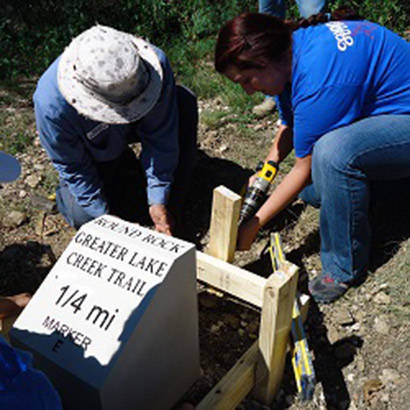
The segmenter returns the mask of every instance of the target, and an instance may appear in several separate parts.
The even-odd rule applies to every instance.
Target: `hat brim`
[[[21,167],[18,160],[12,156],[0,151],[0,183],[9,182],[16,180],[19,176],[21,171]]]
[[[77,38],[75,38],[65,50],[61,57],[58,68],[58,86],[60,91],[69,104],[73,106],[79,113],[93,120],[110,124],[123,124],[136,121],[145,116],[153,107],[156,103],[161,93],[163,73],[160,61],[156,54],[152,45],[146,41],[129,34],[130,40],[134,42],[138,49],[140,57],[143,59],[150,73],[150,81],[143,93],[127,104],[123,105],[110,102],[98,97],[78,81],[75,76],[74,65],[76,52]]]

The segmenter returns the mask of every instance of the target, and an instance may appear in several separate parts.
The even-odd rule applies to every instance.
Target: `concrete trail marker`
[[[10,335],[13,344],[33,352],[37,364],[50,378],[61,394],[65,409],[116,409],[169,409],[199,376],[199,355],[195,250],[194,245],[109,216],[103,216],[85,225],[79,230],[14,325]]]

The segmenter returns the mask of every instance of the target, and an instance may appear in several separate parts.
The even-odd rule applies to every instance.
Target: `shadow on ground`
[[[0,279],[0,295],[12,295],[23,292],[34,293],[48,273],[55,261],[53,253],[50,246],[33,241],[29,241],[24,244],[13,244],[6,247],[0,254],[0,268],[1,272]]]
[[[239,193],[251,174],[253,174],[253,170],[244,168],[232,161],[224,159],[208,156],[204,151],[198,150],[198,161],[194,173],[186,205],[186,217],[184,221],[184,231],[183,238],[192,242],[199,246],[200,241],[206,233],[209,228],[211,212],[213,189],[222,184],[234,192]]]

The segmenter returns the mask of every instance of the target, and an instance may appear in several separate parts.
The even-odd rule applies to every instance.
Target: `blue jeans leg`
[[[286,8],[285,1],[283,0],[259,0],[258,4],[259,12],[267,14],[278,17],[284,20],[286,12]]]
[[[327,1],[325,0],[296,0],[297,6],[298,4],[299,13],[303,18],[307,18],[322,11],[326,5]]]
[[[369,259],[371,236],[368,214],[370,199],[371,185],[378,181],[394,181],[410,177],[410,115],[384,115],[367,118],[330,132],[319,139],[315,144],[312,157],[312,185],[307,187],[300,195],[302,199],[320,206],[321,259],[323,272],[337,280],[350,283],[366,272]]]
[[[286,12],[286,6],[284,0],[259,0],[258,4],[259,6],[259,12],[275,16],[284,19]],[[302,17],[307,18],[312,15],[318,13],[322,11],[326,5],[327,1],[325,0],[295,0],[298,6],[299,12]]]
[[[72,226],[77,229],[82,225],[87,222],[91,221],[93,217],[86,213],[84,209],[78,204],[74,197],[70,192],[68,187],[65,183],[60,181],[60,183],[56,190],[56,201],[58,209],[70,226]]]

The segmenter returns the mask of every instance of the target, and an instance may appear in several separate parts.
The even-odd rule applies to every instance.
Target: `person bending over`
[[[196,97],[187,88],[175,85],[174,75],[167,57],[161,50],[139,37],[105,26],[97,25],[85,31],[76,37],[40,78],[33,98],[37,126],[41,142],[59,174],[60,182],[56,192],[57,207],[71,226],[79,228],[83,223],[107,213],[111,213],[131,222],[139,221],[144,223],[148,204],[150,216],[158,232],[173,234],[176,216],[180,216],[191,176],[196,152],[197,108]],[[128,143],[141,142],[140,162],[135,156]]]
[[[248,249],[260,229],[298,196],[314,206],[320,206],[321,273],[309,283],[310,292],[317,302],[331,302],[339,297],[366,272],[369,260],[371,237],[368,211],[372,184],[381,180],[398,180],[410,177],[410,53],[410,45],[402,38],[385,28],[364,20],[345,9],[330,17],[320,14],[296,23],[257,13],[243,14],[226,23],[220,30],[215,53],[215,68],[250,94],[259,91],[270,95],[287,94],[288,102],[281,113],[282,122],[266,160],[281,162],[294,148],[296,159],[294,166],[252,219],[240,226],[238,237],[238,249]]]

